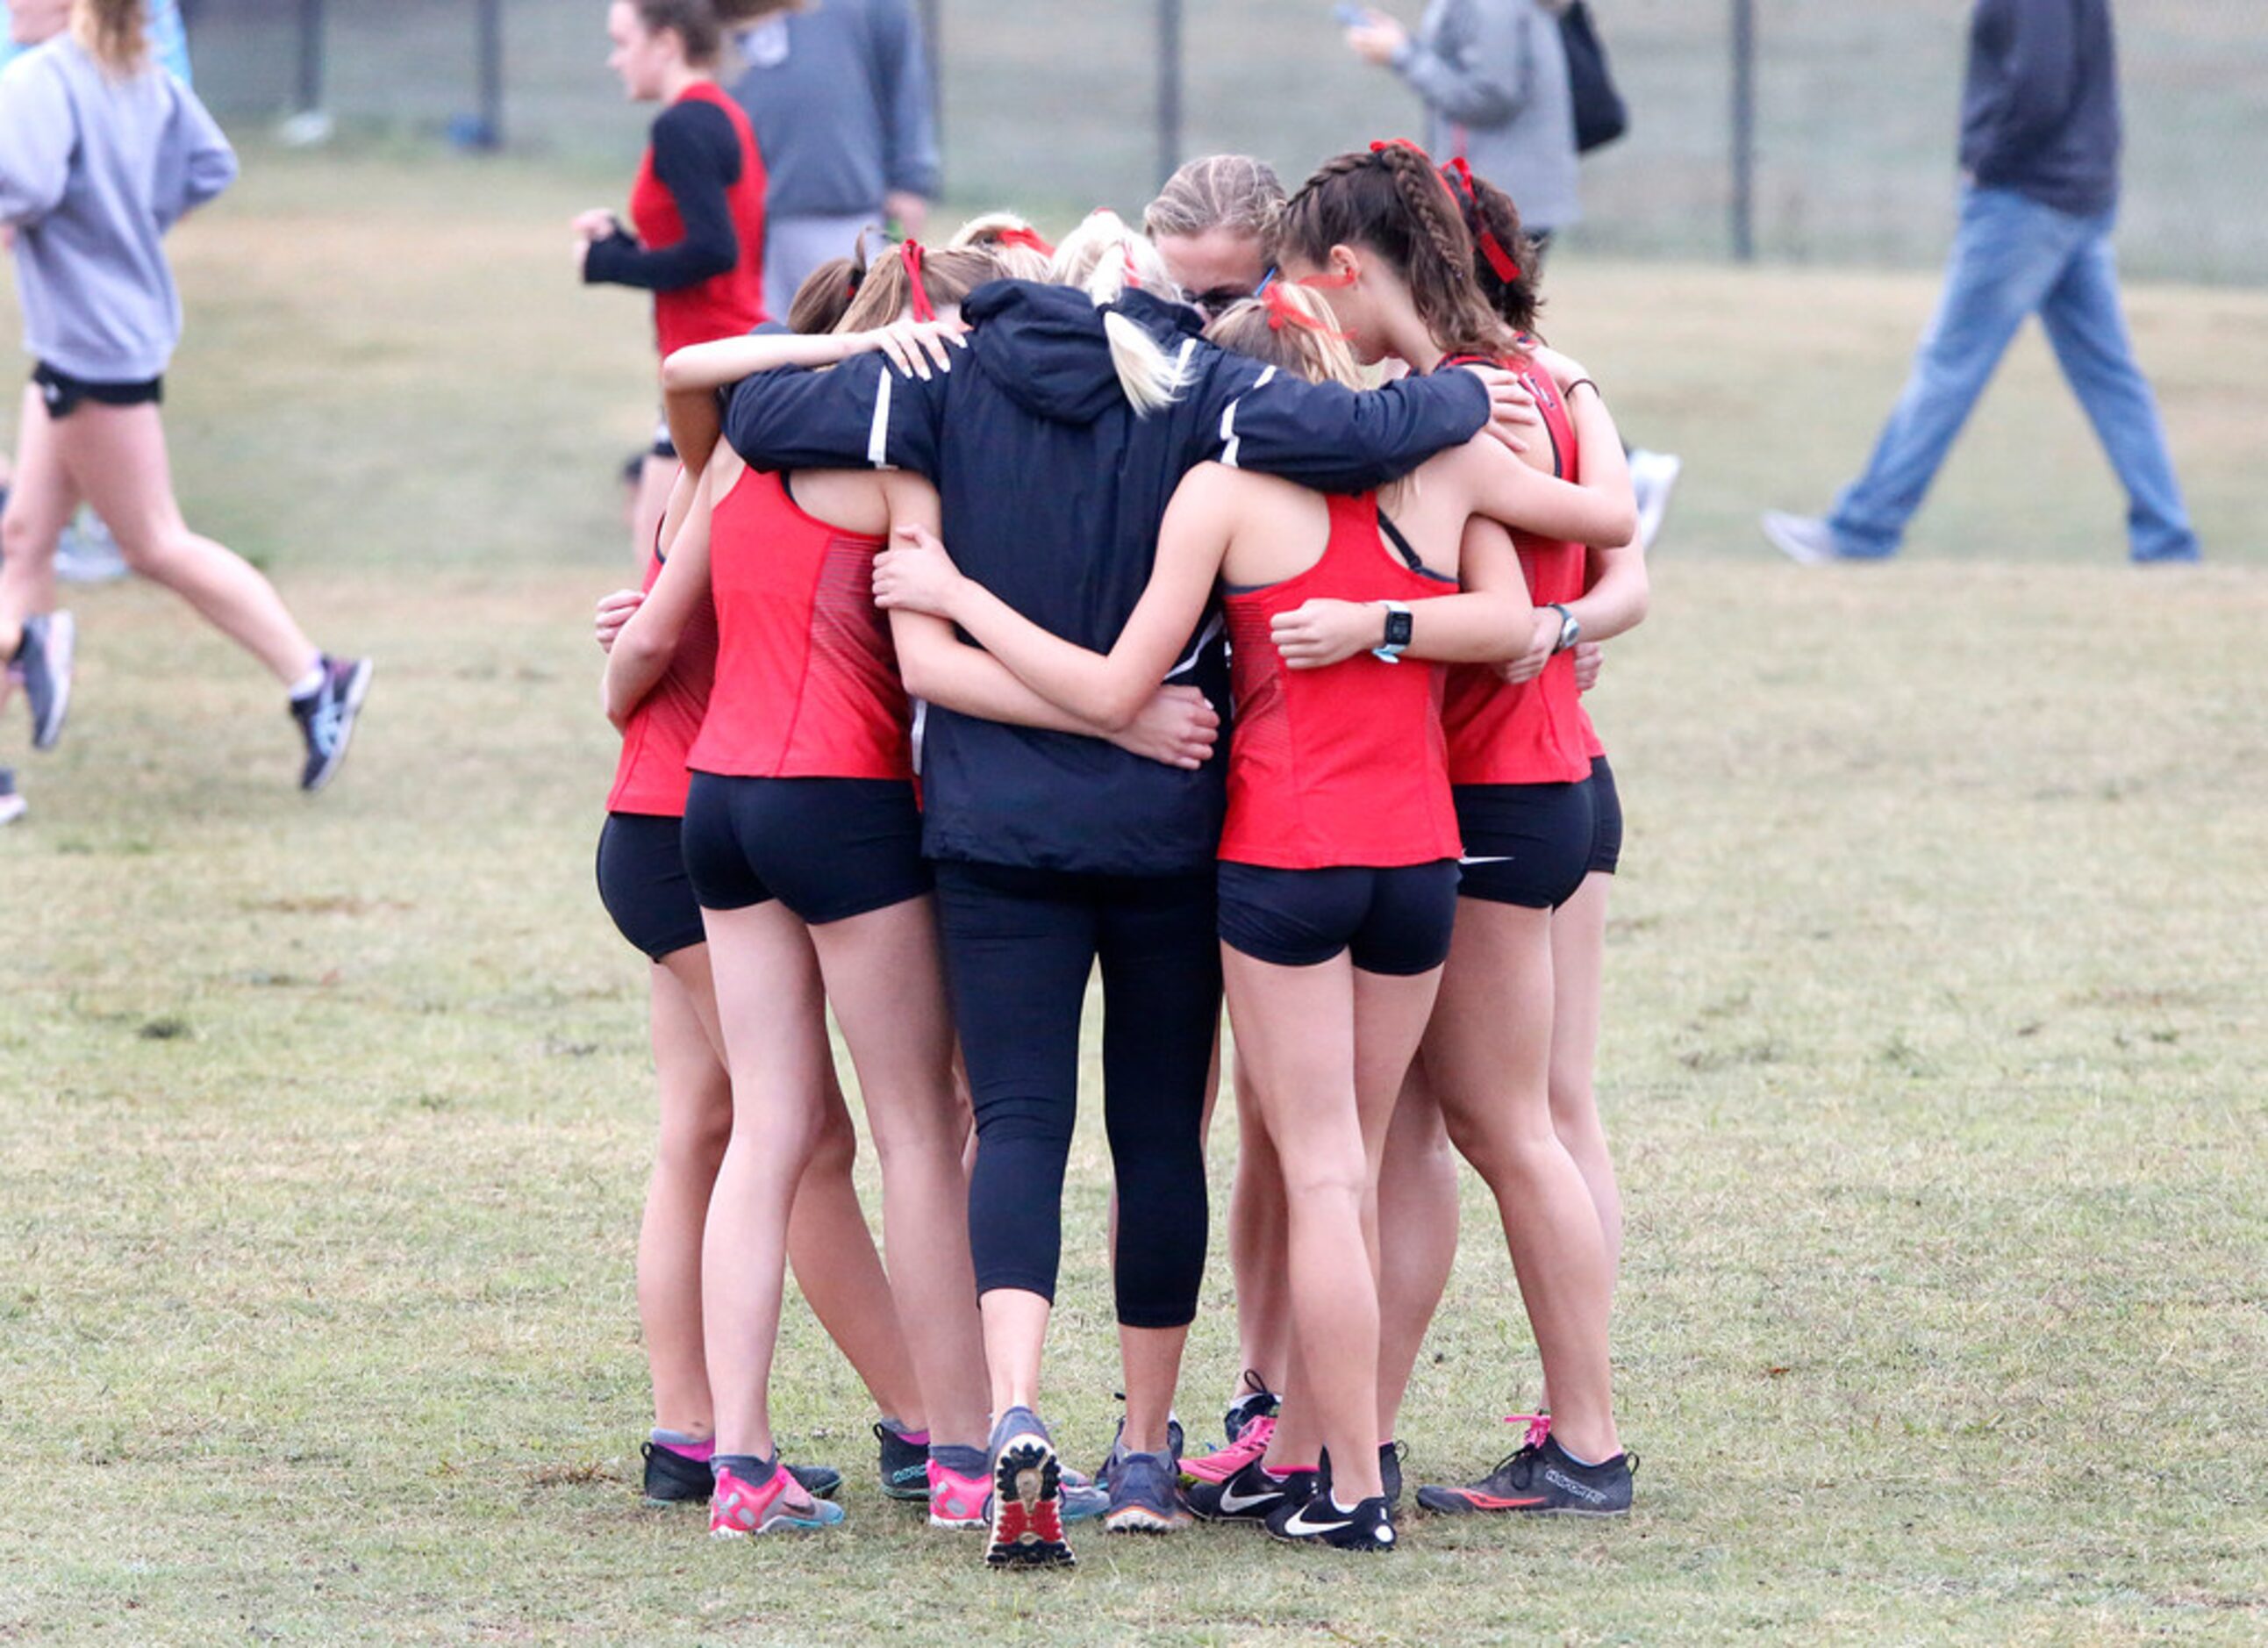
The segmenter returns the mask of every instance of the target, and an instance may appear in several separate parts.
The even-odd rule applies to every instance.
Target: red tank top
[[[715,508],[711,530],[711,580],[721,643],[709,715],[689,758],[694,770],[723,776],[911,779],[910,714],[886,617],[873,602],[873,562],[884,540],[851,532],[811,516],[796,505],[783,475],[748,469]]]
[[[1330,535],[1321,559],[1308,570],[1278,583],[1225,594],[1235,713],[1227,778],[1227,814],[1219,856],[1225,861],[1274,868],[1398,867],[1455,858],[1460,853],[1440,714],[1441,669],[1418,660],[1388,664],[1366,652],[1320,670],[1287,670],[1271,639],[1270,619],[1313,598],[1414,602],[1455,592],[1455,584],[1412,568],[1383,536],[1375,496],[1329,497]]]
[[[705,596],[689,616],[666,673],[637,707],[624,733],[615,780],[607,802],[609,812],[681,818],[689,786],[688,755],[703,727],[718,654],[718,636],[714,608]],[[662,569],[660,557],[651,552],[644,588],[650,593]]]
[[[1509,685],[1487,666],[1459,666],[1449,669],[1443,710],[1451,781],[1456,785],[1576,782],[1589,774],[1589,757],[1584,746],[1585,721],[1574,682],[1572,653],[1554,655],[1535,681]],[[1514,540],[1534,604],[1572,602],[1585,592],[1587,560],[1587,546],[1515,531]],[[1579,456],[1572,421],[1551,377],[1528,361],[1506,361],[1535,397],[1553,445],[1558,474],[1572,481],[1579,474]]]
[[[693,285],[654,295],[654,312],[659,348],[663,358],[686,345],[744,335],[766,319],[762,280],[767,178],[750,122],[742,107],[715,81],[695,81],[678,100],[698,100],[718,107],[731,122],[741,152],[739,180],[727,188],[727,203],[740,248],[735,268]],[[673,195],[656,175],[651,147],[644,157],[629,201],[633,226],[646,248],[662,250],[684,240],[685,225]]]

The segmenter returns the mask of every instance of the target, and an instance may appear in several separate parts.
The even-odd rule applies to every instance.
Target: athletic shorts
[[[117,408],[163,402],[163,377],[136,382],[97,381],[75,378],[41,361],[36,364],[31,380],[41,395],[49,418],[59,421],[68,417],[84,403],[90,402]]]
[[[1591,786],[1587,782],[1456,786],[1454,795],[1463,853],[1459,896],[1534,909],[1554,910],[1573,895],[1587,875],[1595,846],[1595,825]]]
[[[1241,953],[1276,965],[1311,967],[1350,951],[1354,966],[1369,973],[1412,977],[1444,964],[1449,951],[1458,885],[1457,862],[1445,860],[1408,867],[1287,869],[1224,861],[1219,867],[1219,933],[1222,942]]]
[[[678,950],[706,942],[699,907],[686,870],[681,848],[681,820],[675,817],[610,813],[601,831],[597,852],[597,881],[602,904],[626,941],[657,963]]]
[[[747,778],[695,772],[688,801],[682,852],[695,895],[703,909],[731,912],[776,898],[806,925],[823,925],[895,905],[932,891],[933,873],[921,854],[921,821],[910,783],[902,780],[828,778]]]
[[[1624,837],[1624,816],[1615,778],[1605,755],[1594,757],[1588,787],[1591,791],[1594,828],[1587,871],[1612,876],[1617,872]]]

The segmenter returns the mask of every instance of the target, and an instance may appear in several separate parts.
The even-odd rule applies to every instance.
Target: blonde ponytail
[[[1138,416],[1150,416],[1178,401],[1189,381],[1185,356],[1168,353],[1141,325],[1109,307],[1129,287],[1148,290],[1171,301],[1176,291],[1160,255],[1147,239],[1134,232],[1114,212],[1103,208],[1094,212],[1059,245],[1050,270],[1056,283],[1082,289],[1097,307],[1105,308],[1104,329],[1122,390]]]

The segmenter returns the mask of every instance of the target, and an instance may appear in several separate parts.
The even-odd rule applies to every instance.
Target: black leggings
[[[1105,1118],[1120,1206],[1114,1283],[1118,1322],[1137,1328],[1175,1328],[1194,1320],[1204,1257],[1209,1217],[1200,1124],[1221,999],[1213,872],[1161,877],[1121,876],[944,861],[935,867],[939,922],[955,1016],[973,1094],[979,1145],[970,1187],[970,1238],[979,1292],[1013,1288],[1053,1299],[1060,1261],[1062,1189],[1076,1120],[1082,1008],[1092,968],[1100,959],[1106,1013],[1102,1046]]]

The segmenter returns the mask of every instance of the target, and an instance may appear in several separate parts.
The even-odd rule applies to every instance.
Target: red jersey
[[[658,343],[662,357],[691,344],[744,335],[769,317],[763,301],[762,267],[766,223],[766,174],[748,117],[738,103],[717,82],[703,80],[691,83],[677,101],[701,100],[717,107],[731,122],[741,157],[737,181],[726,186],[726,202],[739,248],[739,260],[733,269],[684,288],[655,292],[654,309]],[[647,251],[679,245],[686,237],[686,225],[674,196],[656,174],[654,153],[650,145],[643,159],[629,202],[633,227]]]
[[[607,803],[609,812],[681,818],[689,787],[688,756],[704,724],[718,656],[718,637],[714,609],[704,597],[690,614],[665,675],[637,706],[624,732],[616,777]],[[651,552],[644,588],[651,592],[663,565],[659,554]]]
[[[711,528],[711,581],[721,643],[710,713],[689,757],[694,770],[724,776],[911,779],[910,706],[900,678],[887,621],[873,602],[873,562],[885,541],[821,521],[795,505],[785,476],[750,469],[715,506]]]
[[[1574,782],[1589,775],[1584,716],[1574,681],[1572,651],[1552,656],[1537,679],[1516,685],[1505,683],[1491,667],[1466,665],[1449,669],[1443,717],[1448,741],[1450,780],[1455,785]],[[1514,541],[1534,605],[1573,602],[1587,588],[1587,549],[1581,544],[1515,531]],[[1527,360],[1506,361],[1535,398],[1553,445],[1558,474],[1572,480],[1579,474],[1579,455],[1572,418],[1552,378]]]
[[[1227,776],[1227,814],[1219,855],[1224,861],[1274,868],[1398,867],[1455,858],[1460,852],[1440,714],[1441,669],[1418,660],[1389,664],[1367,652],[1319,670],[1288,670],[1271,639],[1270,620],[1314,597],[1413,602],[1455,592],[1454,582],[1419,571],[1386,542],[1374,495],[1328,498],[1331,536],[1316,565],[1282,582],[1225,594],[1235,713]]]

